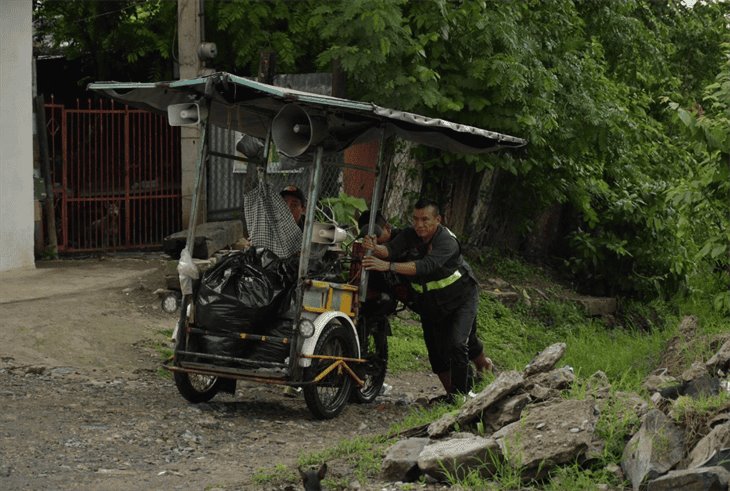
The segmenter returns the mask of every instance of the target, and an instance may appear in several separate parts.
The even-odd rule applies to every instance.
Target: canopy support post
[[[386,176],[384,159],[385,131],[382,126],[380,129],[380,135],[378,159],[376,166],[377,170],[376,173],[377,177],[373,191],[370,207],[370,214],[368,226],[368,235],[373,233],[376,220],[376,216],[380,206],[380,198]],[[366,301],[367,297],[368,273],[364,268],[361,271],[361,277],[359,289],[359,295],[361,302]],[[366,251],[365,256],[371,256],[373,251]]]

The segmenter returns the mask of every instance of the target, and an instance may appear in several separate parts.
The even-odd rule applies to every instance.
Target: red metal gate
[[[100,100],[93,103],[90,99],[84,109],[78,100],[75,108],[66,108],[52,100],[46,106],[49,145],[56,211],[58,250],[64,252],[135,249],[159,247],[164,237],[181,229],[181,194],[180,133],[178,128],[169,127],[165,117]]]

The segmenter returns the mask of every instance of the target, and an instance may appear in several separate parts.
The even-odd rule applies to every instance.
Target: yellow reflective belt
[[[425,291],[431,291],[443,288],[448,286],[459,280],[462,276],[461,272],[457,269],[454,273],[447,277],[439,280],[430,281],[425,284]],[[423,293],[424,289],[421,285],[416,283],[412,283],[411,285],[414,290],[419,293]]]

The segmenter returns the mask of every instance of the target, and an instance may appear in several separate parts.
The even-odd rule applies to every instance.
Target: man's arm
[[[459,254],[460,249],[458,243],[455,238],[450,235],[446,230],[442,228],[432,241],[430,250],[422,259],[415,261],[416,273],[419,276],[427,276],[433,273],[446,264],[450,259]]]
[[[416,263],[412,261],[408,262],[392,262],[381,259],[374,256],[370,256],[363,258],[362,262],[366,270],[373,271],[391,271],[406,276],[415,276],[417,272]]]
[[[383,259],[387,258],[390,256],[388,248],[384,245],[377,245],[375,236],[368,235],[363,238],[363,246],[366,250],[370,250],[375,257]]]

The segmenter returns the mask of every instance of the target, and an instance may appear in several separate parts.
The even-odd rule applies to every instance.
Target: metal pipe
[[[298,335],[299,321],[303,308],[303,300],[305,284],[305,279],[307,275],[312,246],[312,240],[316,203],[320,192],[321,184],[323,147],[321,145],[316,148],[314,167],[314,171],[310,174],[310,180],[308,188],[310,192],[307,201],[298,273],[298,283],[296,293],[295,315],[294,316],[295,322],[293,326],[295,330],[294,339],[290,352],[290,361],[293,372],[295,372],[299,370],[298,363],[298,355],[302,342],[302,338]],[[298,379],[298,373],[293,373],[293,376]]]
[[[385,165],[383,161],[385,137],[385,130],[381,126],[380,133],[380,137],[378,159],[376,166],[377,170],[377,176],[371,200],[369,221],[368,226],[368,235],[373,234],[377,213],[380,203],[381,190],[383,189],[386,174],[385,169]],[[359,289],[361,302],[367,299],[368,271],[362,268],[361,272],[360,291]],[[372,255],[372,251],[366,251],[364,255],[365,257]]]
[[[206,116],[200,123],[200,136],[198,158],[196,164],[196,179],[193,193],[188,228],[188,233],[186,239],[186,247],[192,257],[194,247],[195,229],[197,221],[198,208],[203,186],[204,178],[207,139],[208,117],[209,111],[205,111]],[[207,99],[204,104],[208,105]]]

